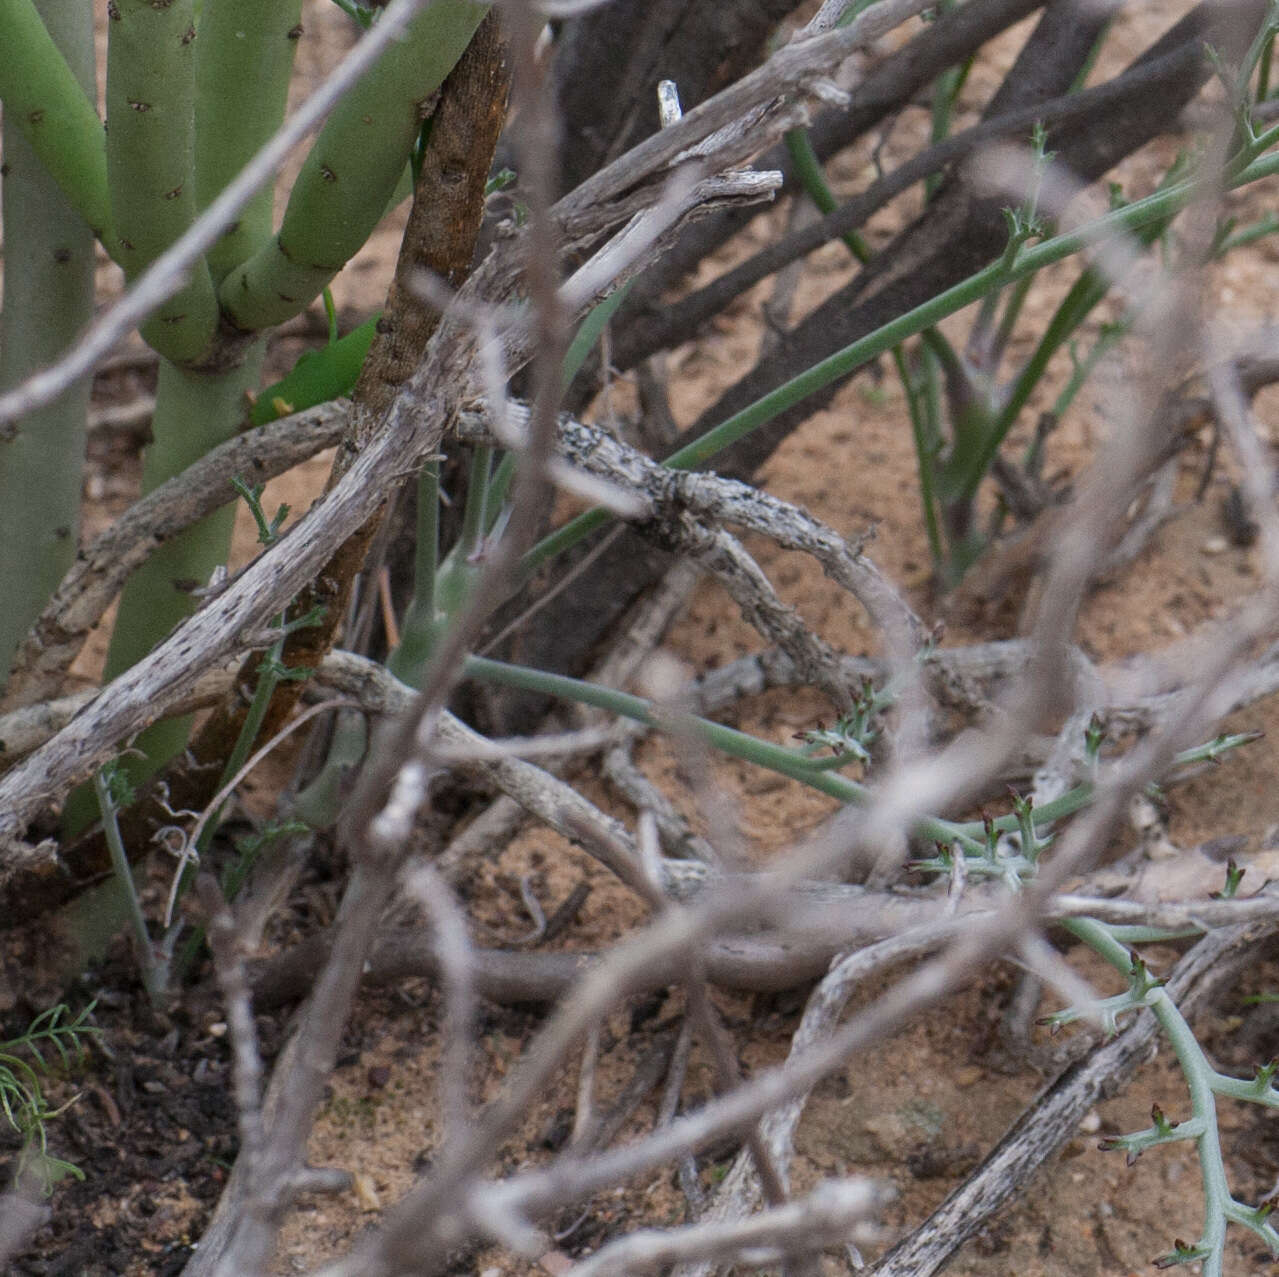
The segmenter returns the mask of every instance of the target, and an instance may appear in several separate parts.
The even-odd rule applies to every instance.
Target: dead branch
[[[815,151],[825,161],[869,131],[951,66],[958,65],[994,36],[1040,7],[1043,0],[992,0],[979,6],[961,6],[940,15],[928,29],[879,62],[850,91],[848,106],[821,114],[810,130]],[[624,347],[633,341],[644,343],[649,322],[659,322],[667,304],[665,294],[682,278],[756,216],[759,210],[725,211],[687,230],[665,260],[637,284],[622,312],[626,321],[618,325],[615,360],[622,368],[632,365]],[[759,167],[783,172],[788,191],[796,186],[789,153],[784,146],[776,146],[759,158]],[[575,410],[583,405],[581,397],[569,401]],[[584,376],[578,384],[585,387],[593,380]]]
[[[1104,84],[992,116],[920,152],[818,220],[773,241],[745,261],[706,284],[623,331],[614,354],[614,365],[623,372],[659,351],[673,348],[702,330],[707,322],[755,284],[836,239],[860,229],[881,209],[917,183],[962,161],[989,143],[1002,138],[1023,139],[1036,123],[1090,130],[1135,99],[1166,83],[1171,70],[1179,70],[1189,55],[1185,50],[1134,66]]]
[[[340,441],[347,422],[347,404],[337,400],[239,434],[136,503],[81,553],[36,622],[17,654],[0,708],[7,710],[28,706],[56,694],[73,659],[127,579],[161,544],[220,507],[239,498],[228,480],[236,475],[251,483],[265,482]]]
[[[1008,240],[1002,212],[1008,195],[994,198],[964,182],[951,182],[914,225],[907,228],[847,286],[821,304],[790,331],[776,349],[704,411],[676,442],[688,444],[795,375],[983,268],[1003,250]],[[1205,3],[1177,24],[1139,60],[1145,63],[1175,53],[1157,90],[1148,86],[1125,111],[1113,113],[1091,130],[1061,128],[1048,141],[1060,164],[1084,180],[1093,180],[1166,126],[1171,111],[1194,95],[1212,71],[1202,52],[1206,36],[1216,49],[1237,53],[1256,29],[1263,6],[1253,0],[1223,13],[1215,3]],[[624,537],[593,569],[589,579],[570,590],[545,614],[537,631],[524,638],[525,648],[537,665],[577,674],[581,658],[611,621],[610,607],[624,607],[650,573],[663,569],[665,557],[642,550],[637,535]],[[1049,5],[987,113],[991,116],[1065,93],[1106,17],[1105,10]],[[840,378],[778,415],[765,426],[731,445],[717,458],[716,469],[736,478],[749,478],[795,428],[836,394],[847,378]],[[636,322],[617,323],[615,349],[638,330]],[[588,590],[595,606],[582,602]],[[653,300],[659,312],[666,302]]]
[[[474,395],[475,334],[467,319],[446,316],[432,341],[428,356],[390,409],[379,433],[342,479],[273,547],[143,660],[105,689],[99,698],[47,744],[0,779],[0,848],[13,851],[35,813],[97,767],[118,745],[184,695],[204,670],[249,646],[245,639],[260,628],[265,618],[284,609],[344,540],[370,519],[401,479],[414,471],[421,459],[437,450],[446,427],[462,402]],[[516,239],[502,243],[462,289],[459,310],[464,313],[468,300],[488,304],[508,298],[518,282]],[[533,334],[519,325],[506,339],[515,368],[531,351]],[[696,209],[688,195],[673,208],[660,210],[673,226]],[[597,231],[607,228],[613,215],[596,208],[591,215]],[[649,258],[643,256],[624,265],[624,277],[637,273]],[[582,308],[598,299],[582,296]]]
[[[558,451],[571,465],[613,482],[642,501],[644,517],[657,525],[653,533],[679,538],[678,521],[683,512],[694,522],[712,519],[767,536],[783,548],[812,554],[831,578],[861,602],[874,624],[892,640],[906,640],[912,649],[921,641],[923,626],[891,584],[876,569],[859,544],[852,544],[804,511],[761,490],[705,472],[676,471],[663,466],[599,429],[563,416],[559,422]],[[486,437],[487,431],[482,418],[466,413],[458,424],[463,437]],[[509,405],[509,412],[519,420],[519,405]]]
[[[789,127],[793,119],[779,109],[788,97],[809,98],[820,77],[831,75],[846,58],[927,7],[923,0],[887,0],[843,28],[805,39],[803,33],[773,55],[764,65],[685,114],[680,121],[658,132],[585,181],[555,206],[565,233],[571,240],[577,233],[577,218],[618,198],[638,182],[687,158],[716,154],[732,166],[753,157]]]
[[[792,1038],[789,1059],[797,1059],[835,1030],[852,995],[867,980],[905,962],[920,960],[948,942],[955,933],[953,923],[941,922],[890,937],[838,960],[810,995],[801,1022]],[[715,1193],[703,1218],[720,1225],[748,1216],[760,1206],[760,1184],[748,1159],[740,1153]],[[784,1169],[789,1166],[793,1153],[793,1136],[810,1093],[805,1089],[765,1116],[761,1129],[775,1158]],[[715,1265],[705,1262],[678,1269],[678,1277],[707,1277]]]
[[[944,898],[933,895],[914,898],[838,884],[806,884],[797,890],[783,924],[711,940],[706,949],[707,978],[715,986],[741,992],[773,993],[798,987],[823,975],[837,954],[878,952],[885,962],[895,954],[917,957],[957,937],[967,926],[988,920],[998,905],[995,892],[968,893],[959,909],[948,915]],[[1131,900],[1067,893],[1049,898],[1045,918],[1092,917],[1115,924],[1154,927],[1191,934],[1225,926],[1272,924],[1279,916],[1279,901],[1269,894],[1227,901],[1209,899]],[[583,951],[561,953],[477,949],[473,955],[477,991],[494,1002],[549,1004],[560,1000],[604,955]],[[250,976],[256,1006],[267,1010],[306,996],[333,940],[331,931],[314,935],[285,953],[253,963]],[[368,957],[363,979],[372,987],[394,987],[411,978],[435,979],[439,972],[434,946],[419,930],[400,927],[382,931]],[[637,991],[647,992],[679,982],[684,966],[674,960],[652,966]]]
[[[887,1204],[895,1195],[890,1187],[864,1179],[828,1180],[803,1198],[764,1212],[748,1220],[698,1223],[683,1229],[640,1231],[613,1242],[570,1270],[573,1277],[598,1277],[617,1272],[646,1272],[673,1263],[712,1258],[719,1263],[735,1262],[749,1269],[814,1255],[830,1247],[843,1245],[859,1236],[856,1226]]]

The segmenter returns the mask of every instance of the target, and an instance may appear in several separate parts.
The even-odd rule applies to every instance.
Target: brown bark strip
[[[395,275],[370,353],[354,391],[351,424],[330,476],[329,487],[339,480],[372,437],[395,396],[419,364],[440,317],[411,291],[410,282],[422,268],[443,278],[450,287],[457,288],[470,272],[484,209],[486,185],[497,141],[505,119],[509,77],[505,46],[494,10],[482,24],[443,88],[441,100],[433,116],[411,214],[399,254]],[[389,503],[389,495],[380,512],[340,548],[294,608],[301,615],[318,604],[326,608],[324,623],[298,631],[286,644],[285,663],[315,669],[336,640],[358,572]],[[264,739],[281,725],[296,703],[301,684],[289,681],[278,691],[261,734]]]

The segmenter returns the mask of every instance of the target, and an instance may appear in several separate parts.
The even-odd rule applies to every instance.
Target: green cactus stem
[[[231,272],[219,289],[222,307],[238,328],[253,331],[280,324],[306,308],[365,242],[386,209],[436,91],[463,52],[489,6],[457,0],[437,0],[411,24],[403,41],[393,44],[369,74],[335,109],[314,145],[295,184],[278,234],[246,263]]]
[[[300,17],[302,0],[281,0],[267,5],[258,0],[220,0],[203,8],[195,46],[196,202],[199,209],[207,207],[276,131],[284,117],[295,54],[304,33]],[[206,256],[215,287],[236,266],[247,260],[271,238],[274,191],[268,185],[243,207],[239,218]]]
[[[108,6],[107,173],[111,202],[111,229],[107,248],[131,281],[187,230],[196,213],[194,77],[195,24],[192,0],[178,0],[158,5],[146,0],[112,0]],[[218,327],[217,301],[206,262],[194,264],[187,284],[152,316],[142,328],[143,337],[163,356],[180,364],[194,363],[212,342]]]
[[[108,652],[103,681],[108,681],[131,667],[197,608],[200,596],[192,592],[208,585],[216,569],[225,564],[234,521],[237,495],[227,475],[225,506],[159,548],[130,578],[122,594]],[[181,472],[231,435],[248,414],[246,391],[258,383],[265,350],[264,342],[256,342],[241,366],[228,373],[202,374],[182,369],[161,359],[153,425],[155,440],[144,455],[143,490],[148,492],[173,475]],[[163,720],[144,732],[132,743],[136,750],[119,759],[121,771],[137,786],[186,746],[191,726],[190,717]],[[97,817],[97,803],[91,785],[82,785],[69,796],[63,812],[63,830],[76,834]]]
[[[19,131],[94,234],[104,236],[109,222],[105,136],[85,81],[69,62],[64,49],[78,66],[81,57],[68,45],[60,46],[64,29],[52,15],[54,6],[41,5],[51,25],[47,26],[33,0],[4,0],[0,7],[0,100],[4,105],[6,136]],[[13,153],[5,146],[6,163],[13,163]],[[59,31],[57,38],[50,31],[55,24]]]
[[[206,207],[277,128],[284,115],[294,56],[301,35],[300,0],[264,5],[258,0],[225,0],[205,5],[196,36],[189,0],[154,8],[145,0],[118,0],[110,9],[111,63],[109,86],[113,183],[131,181],[138,191],[120,193],[126,204],[115,223],[137,237],[121,250],[139,270],[187,226],[198,208]],[[210,373],[180,366],[206,348],[218,321],[213,282],[271,238],[272,193],[269,187],[251,202],[197,270],[192,284],[143,330],[162,355],[151,446],[146,455],[142,487],[149,492],[232,435],[248,413],[244,392],[256,388],[264,351],[257,342],[236,366]],[[234,492],[228,484],[226,507],[166,545],[131,579],[122,596],[105,672],[109,679],[131,666],[188,615],[193,606],[192,588],[204,585],[227,557],[234,516]],[[159,724],[137,743],[147,758],[127,764],[135,781],[180,750],[187,740],[189,720]],[[174,306],[195,305],[186,322],[171,324]],[[67,818],[74,827],[85,798],[77,795]],[[143,185],[166,190],[160,203],[147,197]]]
[[[213,570],[225,563],[237,496],[228,479],[225,506],[191,530],[205,535],[177,538],[160,548],[130,580],[124,591],[107,666],[108,679],[128,668],[193,610],[191,589],[207,585]],[[191,373],[162,360],[156,397],[155,442],[145,451],[142,489],[149,492],[166,479],[188,467],[235,433],[235,425],[247,416],[246,391],[257,382],[264,350],[260,342],[235,374],[210,375]],[[122,622],[132,611],[152,619],[145,634]]]
[[[6,244],[3,307],[0,311],[0,388],[9,388],[54,360],[93,316],[94,242],[91,228],[28,143],[21,110],[6,106],[4,118],[2,200]],[[85,426],[90,385],[86,377],[51,404],[23,419],[18,437],[0,447],[0,544],[11,549],[0,558],[0,686],[7,677],[16,647],[72,562],[77,544]],[[91,9],[80,0],[40,0],[46,36],[85,104],[94,90],[94,53]]]

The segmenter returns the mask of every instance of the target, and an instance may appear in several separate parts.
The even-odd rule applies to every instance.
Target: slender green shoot
[[[273,618],[272,625],[280,636],[259,663],[253,696],[238,734],[220,775],[215,791],[220,793],[242,769],[261,731],[274,694],[282,682],[308,678],[312,671],[285,666],[283,659],[286,637],[294,631],[317,622],[319,615],[310,615],[290,621],[283,612]],[[184,924],[181,920],[172,920],[176,905],[189,886],[201,858],[206,855],[219,826],[222,812],[220,807],[204,824],[194,845],[183,848],[166,909],[165,925],[170,929],[166,940],[172,946]],[[237,475],[229,480],[248,507],[257,527],[259,544],[268,549],[279,540],[282,527],[290,512],[288,504],[281,504],[274,515],[268,518],[261,503],[262,485],[251,486]],[[181,981],[203,944],[204,930],[198,927],[187,940],[173,966],[173,978]],[[248,866],[242,866],[237,882],[247,875]]]
[[[593,307],[581,322],[564,356],[562,367],[562,384],[565,389],[570,385],[601,336],[608,322],[627,297],[634,281],[630,280],[620,286]]]
[[[505,502],[518,466],[518,453],[506,452],[494,470],[491,449],[477,449],[473,458],[461,537],[441,562],[439,540],[439,462],[429,461],[419,476],[414,596],[403,621],[400,642],[387,660],[388,668],[407,684],[417,687],[440,633],[468,591],[474,568],[470,560],[485,538],[497,535],[504,516]],[[568,388],[628,292],[628,282],[598,303],[583,319],[565,355],[561,369],[561,385]],[[505,169],[488,183],[492,189],[501,189],[515,176]]]
[[[396,677],[410,686],[417,687],[433,652],[440,625],[439,606],[439,529],[440,473],[438,460],[432,459],[423,467],[418,479],[414,595],[402,624],[400,641],[388,658],[387,667]]]
[[[217,791],[221,791],[243,767],[260,732],[275,691],[282,682],[303,679],[309,676],[310,670],[289,668],[283,664],[286,636],[296,630],[315,623],[319,617],[311,616],[289,620],[283,612],[273,618],[272,625],[280,636],[259,665],[254,694],[237,738],[219,779]],[[249,486],[239,475],[231,479],[232,485],[245,501],[256,523],[259,543],[267,549],[279,540],[282,526],[290,511],[286,504],[281,504],[273,517],[268,520],[261,504],[262,486]],[[218,815],[205,824],[196,851],[197,857],[206,851],[218,825]]]
[[[115,877],[123,893],[130,926],[133,933],[143,983],[152,1002],[158,1005],[163,999],[168,983],[168,974],[165,963],[152,941],[118,823],[118,812],[135,800],[133,792],[125,775],[113,762],[95,772],[93,783]]]
[[[802,749],[790,749],[694,715],[664,710],[637,696],[577,679],[470,655],[464,662],[464,676],[587,704],[653,727],[691,735],[720,751],[801,782],[844,803],[866,805],[872,793],[866,786],[832,772],[821,759]],[[1020,825],[1016,812],[987,822],[957,822],[935,817],[919,818],[913,833],[926,841],[974,846],[993,829],[999,834],[1018,832]],[[1061,797],[1034,810],[1033,828],[1045,827],[1087,806],[1094,788],[1090,782],[1075,786]]]
[[[1223,1277],[1224,1249],[1229,1223],[1245,1227],[1265,1243],[1273,1255],[1279,1255],[1279,1234],[1268,1219],[1276,1203],[1270,1198],[1255,1207],[1239,1202],[1232,1194],[1226,1174],[1216,1102],[1218,1096],[1279,1109],[1279,1091],[1271,1084],[1279,1063],[1274,1061],[1258,1068],[1252,1079],[1240,1079],[1219,1073],[1208,1060],[1193,1031],[1164,988],[1135,953],[1114,934],[1116,930],[1090,918],[1066,920],[1062,925],[1128,978],[1129,991],[1086,1008],[1072,1008],[1049,1019],[1061,1024],[1083,1013],[1100,1014],[1106,1032],[1114,1033],[1118,1014],[1147,1007],[1155,1016],[1173,1048],[1190,1095],[1190,1116],[1178,1122],[1168,1118],[1158,1104],[1153,1106],[1151,1128],[1102,1140],[1101,1149],[1125,1151],[1129,1166],[1152,1147],[1193,1140],[1198,1156],[1204,1206],[1202,1232],[1193,1244],[1176,1239],[1173,1249],[1154,1261],[1155,1267],[1164,1269],[1194,1262],[1202,1264],[1203,1277]]]
[[[1275,39],[1275,34],[1272,30],[1267,36],[1259,59],[1256,98],[1257,103],[1263,101],[1269,96]]]

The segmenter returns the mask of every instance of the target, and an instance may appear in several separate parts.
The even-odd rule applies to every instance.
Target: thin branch
[[[427,861],[421,861],[410,869],[405,882],[406,893],[419,904],[431,925],[433,944],[444,988],[447,1014],[439,1091],[443,1130],[440,1146],[444,1148],[464,1138],[470,1118],[469,1088],[472,1032],[475,1023],[476,999],[471,948],[462,912],[451,891]]]
[[[835,1030],[851,997],[866,981],[898,965],[925,957],[951,940],[956,933],[954,922],[942,921],[917,929],[910,929],[837,960],[809,997],[799,1026],[793,1036],[788,1059],[798,1059]],[[750,1215],[760,1204],[760,1185],[748,1155],[740,1152],[705,1211],[706,1220],[724,1224]],[[788,1168],[793,1154],[793,1137],[811,1091],[803,1090],[764,1117],[761,1130],[773,1155],[783,1168]],[[708,1277],[713,1265],[705,1263],[678,1270],[677,1277]]]
[[[277,420],[235,436],[134,504],[82,552],[38,618],[19,651],[1,704],[5,710],[33,704],[56,693],[80,648],[127,580],[162,544],[218,508],[238,498],[228,479],[236,475],[256,484],[278,476],[309,457],[340,442],[347,420],[347,403],[336,401]]]
[[[720,154],[728,154],[739,146],[744,160],[772,141],[771,129],[755,108],[771,107],[788,94],[803,94],[815,77],[833,72],[851,53],[867,46],[928,6],[924,0],[886,0],[872,7],[846,27],[810,38],[792,40],[757,70],[686,113],[679,121],[661,130],[581,184],[555,207],[569,233],[575,216],[597,204],[617,198],[641,178],[674,165],[714,136]],[[726,137],[719,133],[724,129],[736,130]]]
[[[857,1235],[856,1225],[873,1215],[896,1196],[891,1188],[867,1179],[826,1180],[805,1197],[746,1220],[727,1223],[706,1222],[679,1229],[638,1231],[607,1245],[589,1259],[569,1269],[569,1277],[604,1277],[608,1274],[648,1272],[681,1261],[712,1259],[719,1263],[734,1262],[744,1268],[776,1265],[780,1261],[817,1253]]]
[[[1185,61],[1185,54],[1180,52],[1134,66],[1109,82],[984,120],[923,150],[821,218],[775,240],[743,262],[646,319],[640,330],[642,341],[624,340],[618,365],[623,371],[658,351],[686,341],[738,297],[760,281],[827,244],[864,226],[879,210],[918,183],[998,139],[1025,137],[1036,123],[1093,127],[1117,106],[1163,82],[1170,67]]]
[[[912,649],[922,640],[923,626],[904,600],[868,559],[860,544],[850,542],[799,508],[748,485],[709,473],[676,471],[659,464],[600,429],[563,416],[558,423],[558,451],[575,466],[609,480],[635,495],[644,504],[644,518],[659,523],[659,534],[685,513],[694,520],[716,519],[767,536],[783,548],[811,554],[835,582],[855,596],[889,640],[905,638]],[[458,426],[463,437],[487,437],[483,416],[466,413]],[[507,410],[517,418],[522,409],[513,403]]]
[[[227,1021],[233,1049],[232,1063],[240,1139],[240,1153],[248,1164],[255,1164],[264,1151],[266,1136],[262,1114],[263,1067],[251,1002],[249,982],[234,917],[216,879],[210,874],[200,873],[196,883],[198,897],[208,917],[207,932],[214,959],[215,970],[227,1009]]]
[[[43,745],[60,731],[100,695],[100,688],[88,688],[53,700],[45,701],[0,714],[0,759],[9,765]],[[229,669],[215,669],[202,676],[185,695],[176,700],[169,708],[170,714],[181,715],[205,708],[217,702],[229,692],[234,682],[234,672]]]
[[[264,618],[281,611],[358,527],[364,526],[399,480],[415,471],[422,458],[435,452],[459,405],[473,393],[477,340],[468,322],[446,315],[433,339],[427,357],[390,409],[374,438],[339,481],[294,525],[290,533],[144,659],[104,690],[101,696],[49,743],[0,779],[0,868],[7,856],[31,857],[18,840],[40,807],[86,776],[110,754],[116,741],[129,737],[184,695],[204,670],[244,649]],[[519,284],[518,238],[502,242],[460,290],[459,303],[482,300],[486,304],[511,297]],[[515,368],[531,350],[532,333],[517,331],[506,344]],[[596,225],[607,228],[613,213],[597,210]],[[647,262],[643,258],[626,265],[627,276],[640,270]]]
[[[244,779],[292,733],[315,717],[335,709],[356,708],[357,702],[339,698],[328,700],[310,706],[290,720],[251,755],[211,798],[197,818],[190,832],[184,838],[178,853],[164,918],[165,929],[170,927],[185,872],[191,861],[199,859],[196,849],[201,843],[206,827],[220,818],[222,806]]]

